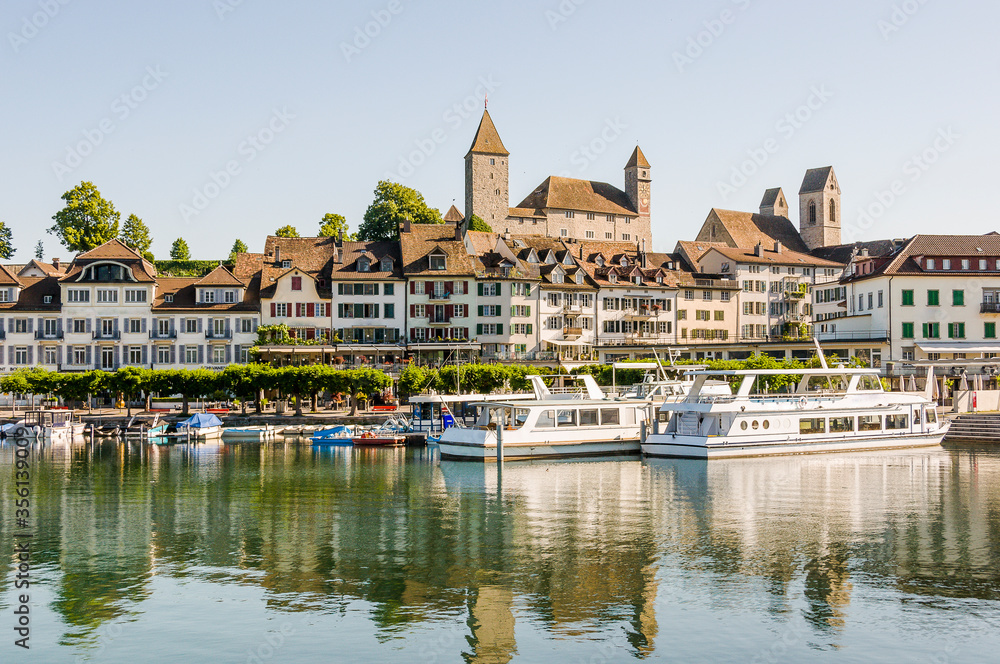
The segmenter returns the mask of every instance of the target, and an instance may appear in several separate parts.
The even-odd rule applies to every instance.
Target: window
[[[489,160],[490,166],[495,165],[495,158],[490,158]]]
[[[869,292],[867,295],[868,303],[868,309],[870,310],[874,308],[873,303],[873,293]]]
[[[926,259],[925,264],[927,270],[934,270],[936,266],[936,264],[935,259],[931,258],[927,258],[929,259]]]
[[[17,365],[28,365],[28,351],[27,347],[20,346],[15,348],[15,359],[14,363]]]
[[[831,200],[830,213],[830,222],[836,222],[837,218],[836,209],[836,202]]]
[[[996,322],[985,322],[984,325],[984,338],[991,339],[996,339]]]
[[[564,273],[551,273],[551,282],[554,284],[559,284],[564,283]],[[611,283],[616,283],[617,279],[616,275],[612,274],[608,276]],[[613,279],[610,278],[613,277]]]
[[[67,292],[67,296],[68,302],[85,303],[90,302],[90,291],[83,289],[69,289]]]
[[[869,415],[867,416],[859,416],[858,421],[858,431],[881,431],[882,427],[882,417],[879,415]]]
[[[810,224],[815,224],[817,220],[817,210],[815,202],[810,202],[808,206],[808,216]]]
[[[240,333],[253,333],[253,319],[248,318],[240,319]]]
[[[214,290],[202,289],[203,299],[203,303],[215,303],[215,294]]]
[[[394,295],[394,284],[388,283],[383,285],[383,291],[384,295],[389,296]],[[375,284],[376,292],[377,293],[378,284]]]
[[[575,212],[571,211],[566,211],[565,214],[565,218],[571,219],[575,217]]]
[[[622,240],[625,241],[630,241],[631,239],[631,235],[627,233],[623,233],[622,236]]]
[[[914,323],[910,322],[902,322],[902,338],[907,339],[914,339]]]
[[[212,349],[212,360],[213,364],[225,364],[226,347],[221,345],[215,345]]]
[[[970,268],[970,260],[968,259],[962,259],[961,262],[961,269],[964,270],[969,270]]]
[[[611,232],[606,232],[605,235],[605,239],[611,240],[612,238],[613,240],[613,233]]]
[[[128,346],[128,363],[131,365],[142,365],[142,346]]]
[[[712,301],[713,299],[713,295],[712,291],[706,291],[703,291],[703,301]]]
[[[985,259],[979,259],[978,264],[978,270],[983,271],[987,270],[987,260]]]
[[[908,416],[905,414],[888,414],[885,419],[885,426],[886,430],[900,430],[908,428]]]
[[[902,296],[902,306],[914,306],[914,290],[903,290],[901,294]]]
[[[170,346],[157,346],[157,364],[171,364],[170,355]]]
[[[164,297],[164,302],[167,303],[171,303],[175,300],[173,294],[165,294]]]
[[[948,337],[952,339],[965,339],[965,323],[948,323]]]
[[[128,332],[133,334],[142,332],[142,319],[131,318],[133,319],[128,319]]]
[[[928,339],[933,339],[940,338],[940,323],[923,323],[923,338]]]
[[[144,289],[125,289],[125,303],[145,303],[147,300],[147,291]]]
[[[600,408],[601,416],[601,426],[612,425],[618,425],[620,421],[620,414],[618,408]]]
[[[725,317],[725,312],[721,310],[718,310],[714,311],[714,320],[717,321],[724,321]]]
[[[418,305],[414,305],[414,318],[426,318],[426,305],[420,304],[416,304]]]
[[[879,290],[877,294],[878,307],[883,309],[884,305],[884,298],[883,291]]]
[[[283,260],[281,264],[281,268],[286,269],[291,268],[291,260]]]
[[[720,294],[720,300],[723,302],[727,302],[731,301],[731,293],[727,291],[725,291]]]
[[[294,291],[302,291],[302,277],[298,276],[293,276],[291,279],[291,289]],[[208,293],[206,291],[206,296]]]
[[[43,363],[49,365],[57,365],[57,348],[49,346],[44,348],[44,358]]]
[[[442,255],[430,255],[430,269],[437,271],[442,271],[446,269],[446,256]]]
[[[595,235],[594,231],[590,230],[586,231],[585,232],[586,239],[594,239]]]
[[[87,319],[72,319],[72,329],[73,333],[86,333],[87,329],[86,322],[87,324]]]
[[[359,272],[370,272],[370,260],[366,257],[361,257],[357,259],[357,268]]]
[[[560,236],[563,237],[567,237],[568,235],[568,229],[564,228],[560,229]]]
[[[953,298],[953,306],[964,306],[964,290],[952,290]]]
[[[97,289],[97,303],[118,303],[118,291],[113,289]]]
[[[927,306],[939,306],[939,290],[927,290]]]
[[[951,260],[949,259],[942,259],[942,269],[945,270],[950,270],[951,268]]]
[[[197,346],[185,346],[185,355],[184,360],[186,364],[198,364],[198,350]]]
[[[848,417],[835,417],[829,418],[830,433],[846,432],[850,432],[854,431],[854,418],[850,416]]]
[[[467,309],[468,305],[454,305],[453,314],[452,318],[462,318],[467,317]],[[385,305],[386,307],[391,306],[389,305]]]
[[[278,318],[288,317],[289,308],[287,303],[274,303],[275,317]]]
[[[198,319],[188,318],[190,319],[185,319],[185,332],[190,333],[197,333],[198,327]]]

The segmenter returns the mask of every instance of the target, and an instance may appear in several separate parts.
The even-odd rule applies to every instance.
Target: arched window
[[[830,207],[830,222],[837,222],[836,202],[831,200]]]
[[[808,208],[808,216],[810,224],[815,224],[817,220],[817,210],[815,202],[810,202]]]

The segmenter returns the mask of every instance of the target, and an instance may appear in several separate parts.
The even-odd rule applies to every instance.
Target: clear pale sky
[[[389,176],[422,192],[430,205],[444,212],[454,202],[464,211],[464,161],[489,87],[489,108],[511,157],[511,206],[551,174],[623,184],[623,167],[637,143],[652,164],[654,246],[669,251],[678,239],[691,239],[712,207],[754,211],[767,187],[781,186],[794,201],[806,168],[834,165],[843,190],[846,235],[862,240],[942,232],[983,233],[998,229],[995,192],[1000,52],[995,33],[1000,17],[998,3],[932,0],[844,0],[833,3],[733,0],[692,3],[585,0],[529,2],[436,1],[327,2],[244,0],[105,1],[5,0],[0,7],[0,220],[12,227],[19,261],[29,260],[40,238],[47,257],[70,255],[47,229],[64,193],[83,180],[91,180],[125,217],[134,212],[152,229],[156,257],[166,258],[174,238],[185,237],[195,258],[224,258],[237,236],[260,252],[265,236],[286,223],[313,235],[324,212],[339,212],[357,229],[378,181]],[[741,165],[749,177],[733,177]]]

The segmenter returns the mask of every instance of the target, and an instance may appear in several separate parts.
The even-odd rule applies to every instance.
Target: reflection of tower
[[[805,595],[811,606],[806,618],[819,629],[842,629],[845,624],[845,608],[849,605],[852,588],[848,566],[849,553],[845,549],[821,554],[806,563]]]
[[[513,592],[508,588],[496,586],[481,586],[471,607],[469,622],[472,633],[470,641],[473,647],[473,653],[464,655],[465,661],[471,664],[507,664],[516,652],[516,644],[514,631],[515,621],[512,611],[513,599]]]

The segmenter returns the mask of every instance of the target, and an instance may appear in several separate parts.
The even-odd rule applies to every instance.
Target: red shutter
[[[272,318],[276,318],[276,303],[272,302],[270,305],[270,314]]]
[[[454,314],[454,305],[445,305],[445,320],[449,322]]]
[[[416,330],[415,328],[411,328],[410,333],[411,340],[416,341]]]
[[[429,296],[433,294],[433,282],[427,281],[423,283],[425,284],[424,293],[425,295]]]
[[[308,303],[307,306],[307,311],[306,316],[311,318],[316,316],[315,315],[316,313],[315,308],[315,304],[313,303]]]
[[[411,319],[416,317],[415,312],[415,305],[410,304],[410,315]]]
[[[306,332],[306,339],[315,339],[315,329],[311,328],[308,328]]]
[[[416,292],[416,281],[411,281],[410,284],[410,294],[415,296]]]
[[[454,282],[445,282],[444,287],[445,293],[449,294],[453,294],[454,292]]]

